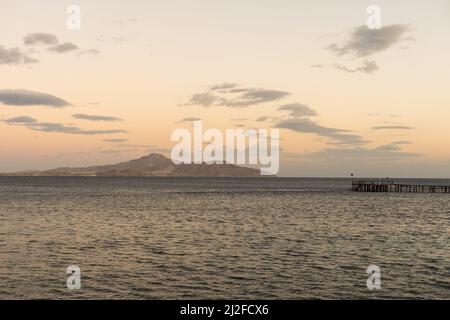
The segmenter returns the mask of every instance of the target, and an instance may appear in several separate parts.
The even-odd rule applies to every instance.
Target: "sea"
[[[343,299],[450,299],[450,194],[406,193],[369,193],[351,192],[351,179],[255,177],[251,178],[67,177],[0,177],[0,299]],[[67,280],[72,275],[69,266],[78,266],[80,289],[68,289]],[[410,180],[402,182],[450,185],[450,180]],[[373,281],[372,266],[378,267],[377,282]]]

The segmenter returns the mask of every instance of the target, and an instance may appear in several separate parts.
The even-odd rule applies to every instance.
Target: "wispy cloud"
[[[87,135],[104,135],[122,133],[127,133],[127,131],[119,129],[105,130],[87,130],[81,129],[77,127],[71,126],[67,126],[63,124],[59,123],[52,123],[39,122],[27,125],[27,128],[37,131],[50,132],[54,132],[70,134]]]
[[[409,29],[409,25],[399,24],[394,24],[390,25],[387,25],[379,29],[369,29],[365,24],[356,28],[349,34],[347,36],[346,40],[340,43],[333,43],[325,48],[339,56],[341,56],[349,54],[354,56],[355,58],[366,57],[379,52],[386,50],[395,45],[403,41],[411,39],[410,37],[406,38],[405,35]]]
[[[8,49],[3,46],[0,45],[0,65],[9,65],[32,64],[40,62],[27,54],[21,51],[21,49],[16,47],[17,48],[12,48]]]
[[[389,126],[376,126],[371,128],[374,130],[411,130],[415,128],[408,126],[395,125],[391,125]]]
[[[58,42],[58,38],[54,35],[49,33],[31,33],[26,36],[23,39],[24,44],[28,46],[39,45],[57,45],[59,41]]]
[[[322,125],[310,119],[310,117],[318,116],[318,114],[314,109],[304,104],[296,103],[279,106],[278,111],[283,112],[288,112],[288,117],[278,117],[280,118],[266,116],[260,117],[256,121],[262,121],[271,120],[275,122],[275,127],[283,129],[288,129],[297,132],[315,134],[319,136],[328,138],[332,140],[327,144],[340,145],[362,145],[367,143],[370,141],[365,140],[362,136],[355,134],[350,130],[340,129]]]
[[[120,145],[119,146],[119,147],[134,148],[146,148],[144,149],[156,148],[156,146],[152,145],[146,145],[130,144],[122,144]]]
[[[170,153],[171,151],[171,149],[167,148],[165,148],[153,145],[146,145],[128,144],[122,144],[117,147],[122,148],[132,148],[133,150],[149,152],[160,153]],[[122,149],[118,149],[116,150],[120,150]]]
[[[70,42],[66,42],[61,44],[60,44],[47,48],[47,50],[58,53],[66,53],[72,51],[78,50],[79,49],[78,46]]]
[[[86,50],[80,50],[77,54],[77,56],[92,55],[96,55],[100,54],[100,51],[96,49],[88,49]]]
[[[41,46],[43,45],[48,46],[46,50],[56,53],[62,54],[79,50],[77,55],[81,56],[89,54],[98,54],[100,50],[94,49],[90,49],[82,50],[75,44],[71,42],[60,42],[57,36],[53,34],[49,33],[30,33],[23,38],[23,41],[26,46]]]
[[[401,24],[391,24],[378,29],[370,29],[365,25],[354,28],[351,32],[346,35],[344,40],[332,43],[324,48],[340,57],[348,55],[355,59],[364,58],[383,51],[403,42],[412,40],[412,37],[407,35],[410,30],[409,25]],[[380,70],[376,61],[365,59],[359,66],[351,67],[341,63],[336,63],[330,66],[338,70],[349,73],[360,73],[371,74]],[[325,66],[320,64],[311,66],[311,67],[323,69]]]
[[[402,116],[398,114],[388,114],[373,112],[365,114],[370,117],[392,117],[399,118]]]
[[[86,135],[103,135],[123,133],[127,133],[126,130],[117,129],[107,130],[90,130],[82,129],[78,127],[74,126],[69,126],[61,123],[45,122],[40,122],[33,118],[28,116],[22,116],[3,120],[6,124],[11,125],[16,125],[23,126],[31,130],[37,131],[48,132],[52,132],[69,134]]]
[[[355,68],[350,68],[340,64],[334,64],[335,68],[339,70],[344,71],[350,73],[360,72],[368,74],[370,74],[374,72],[379,70],[379,68],[376,62],[374,61],[364,60],[363,64],[362,65]]]
[[[93,115],[83,114],[73,114],[72,117],[78,119],[93,121],[124,121],[120,118],[119,118],[111,116]]]
[[[53,107],[58,108],[66,107],[71,105],[70,103],[62,99],[50,94],[21,89],[4,89],[0,91],[0,102],[6,105],[17,106],[30,106],[41,105]]]
[[[312,109],[308,106],[300,103],[291,103],[293,104],[288,104],[280,106],[277,110],[284,111],[289,111],[291,117],[297,117],[312,116],[316,116],[318,115],[316,111]]]
[[[270,116],[260,116],[255,120],[258,122],[262,122],[269,121],[273,122],[278,121],[281,119],[282,119],[282,117]]]
[[[190,122],[203,120],[201,118],[197,117],[187,117],[183,118],[177,122],[179,123]]]
[[[37,120],[29,116],[17,116],[19,117],[10,118],[3,121],[9,124],[26,124],[33,123],[37,122]]]
[[[185,105],[197,105],[205,107],[218,106],[222,106],[234,108],[241,108],[275,101],[283,98],[289,95],[290,93],[278,90],[259,88],[242,87],[232,83],[224,83],[219,85],[215,85],[211,87],[205,92],[194,94]]]
[[[276,127],[279,128],[289,129],[297,132],[304,133],[310,133],[318,135],[324,137],[330,138],[334,140],[333,144],[346,145],[361,145],[369,142],[364,139],[360,136],[352,133],[350,130],[340,129],[329,127],[324,126],[317,123],[307,118],[293,118],[283,120],[276,124]]]
[[[395,141],[388,144],[382,145],[377,147],[376,150],[393,151],[399,151],[403,145],[408,145],[412,143],[409,141]]]
[[[319,159],[323,161],[334,160],[353,160],[357,159],[364,160],[379,160],[388,161],[406,159],[417,158],[422,155],[418,153],[404,152],[396,148],[388,149],[380,147],[371,148],[355,147],[357,148],[327,148],[317,152],[313,152],[307,153],[300,155],[300,157],[307,158],[314,158]]]
[[[103,139],[103,141],[108,142],[115,143],[119,143],[129,141],[129,139],[117,138],[112,138],[110,139]]]
[[[287,158],[316,159],[320,161],[327,162],[331,160],[336,161],[351,161],[355,160],[380,161],[396,161],[406,159],[412,159],[421,157],[423,154],[402,151],[401,145],[410,144],[410,141],[395,141],[388,144],[379,146],[372,148],[360,147],[360,146],[352,148],[326,148],[316,152],[293,153],[291,152],[282,152],[281,156]]]

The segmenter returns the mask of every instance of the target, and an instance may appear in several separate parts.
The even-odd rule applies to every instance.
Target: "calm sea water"
[[[62,178],[30,177],[16,178],[0,177],[0,298],[23,299],[123,298],[152,299],[235,299],[378,298],[450,298],[450,247],[449,243],[450,194],[407,194],[351,193],[349,180],[341,179],[229,178]],[[369,291],[366,286],[366,268],[373,263],[381,268],[381,290]],[[66,267],[74,264],[81,268],[81,290],[66,289]],[[450,181],[430,181],[449,185]]]

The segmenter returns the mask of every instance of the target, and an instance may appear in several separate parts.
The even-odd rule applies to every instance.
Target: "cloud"
[[[412,143],[408,141],[395,141],[388,144],[378,146],[374,148],[357,147],[349,148],[326,148],[316,152],[293,153],[291,152],[282,152],[281,156],[285,158],[308,159],[308,158],[327,163],[332,160],[334,164],[339,164],[341,167],[346,165],[350,167],[359,167],[361,163],[352,163],[348,161],[358,161],[362,160],[366,161],[375,161],[375,163],[379,163],[381,161],[396,161],[406,159],[412,159],[421,157],[422,154],[401,151],[401,145]],[[362,163],[367,164],[367,162]]]
[[[261,122],[263,122],[268,120],[271,118],[268,116],[261,116],[257,118],[256,121]]]
[[[347,130],[328,127],[320,125],[309,119],[305,118],[293,118],[291,119],[286,119],[276,124],[276,128],[290,129],[290,130],[302,133],[310,133],[318,135],[324,137],[330,138],[334,140],[333,144],[344,145],[359,145],[369,143],[357,134],[348,133],[352,131]]]
[[[113,138],[109,139],[103,139],[103,141],[108,142],[116,143],[129,141],[129,139]]]
[[[151,145],[144,145],[128,144],[123,144],[119,145],[119,147],[134,148],[139,148],[137,149],[144,148],[154,148],[157,146]]]
[[[143,149],[147,152],[162,153],[170,153],[172,149],[160,147],[153,145],[144,145],[126,144],[122,144],[117,147],[122,148],[133,148],[133,150],[142,151]]]
[[[357,159],[362,160],[369,160],[386,161],[406,159],[417,158],[422,155],[418,153],[403,152],[398,149],[384,149],[379,147],[375,148],[369,148],[357,147],[355,148],[327,148],[317,152],[306,153],[302,155],[299,155],[299,157],[308,158],[312,158],[319,159],[323,161],[334,160],[332,161],[347,160],[353,160]]]
[[[261,116],[257,118],[256,121],[259,122],[272,121],[270,122],[279,121],[281,119],[283,119],[283,117],[267,116]]]
[[[140,147],[134,148],[132,144],[127,148],[111,149],[107,149],[99,151],[99,153],[110,154],[123,153],[136,152],[143,153],[141,152],[156,153],[170,153],[171,149],[154,146],[144,148]],[[145,149],[147,150],[142,150]]]
[[[370,74],[374,72],[379,70],[379,68],[376,62],[374,61],[364,60],[363,65],[360,66],[353,69],[347,67],[339,64],[335,64],[334,66],[339,70],[344,71],[350,73],[360,72],[368,74]]]
[[[27,116],[20,116],[16,117],[4,120],[4,122],[8,123],[9,124],[22,124],[33,123],[37,122],[37,120],[31,117]]]
[[[364,57],[386,50],[394,45],[406,40],[411,40],[403,36],[409,31],[409,26],[401,24],[391,24],[378,29],[369,29],[365,24],[356,28],[348,35],[346,40],[341,43],[333,43],[326,47],[326,49],[331,51],[339,56],[350,54],[357,58]]]
[[[31,33],[24,37],[23,41],[25,45],[29,46],[40,45],[51,45],[46,50],[58,53],[65,53],[77,50],[80,48],[73,43],[69,42],[61,43],[55,35],[48,33]],[[100,52],[96,49],[89,49],[78,52],[78,56],[89,54],[97,54]]]
[[[223,83],[221,84],[212,86],[211,89],[211,91],[214,91],[226,89],[231,89],[237,87],[237,84],[233,83]]]
[[[370,117],[394,117],[398,118],[402,117],[401,115],[397,114],[388,114],[373,112],[371,113],[367,113],[366,115]]]
[[[230,83],[223,83],[223,84],[212,86],[208,91],[200,93],[194,94],[185,105],[199,105],[204,107],[217,106],[222,106],[234,108],[241,108],[274,101],[281,99],[289,95],[290,93],[282,91],[269,89],[240,87],[236,84]]]
[[[364,140],[360,135],[354,134],[349,130],[340,129],[324,126],[317,123],[310,119],[310,117],[314,117],[318,115],[316,111],[307,105],[300,103],[292,103],[288,104],[282,105],[276,110],[281,111],[288,111],[288,117],[261,116],[255,120],[260,122],[269,120],[275,122],[274,127],[282,129],[288,129],[296,132],[316,134],[316,135],[334,140],[327,144],[340,145],[360,145],[368,143],[369,141]]]
[[[169,153],[173,150],[169,148],[155,147],[153,148],[151,148],[147,151],[151,152],[156,153]]]
[[[61,44],[60,44],[47,48],[47,50],[58,53],[65,53],[79,49],[78,46],[70,42],[66,42]]]
[[[35,122],[35,123],[25,125],[29,129],[37,131],[48,132],[53,132],[69,134],[88,135],[102,135],[122,133],[127,133],[127,131],[119,129],[107,130],[84,130],[77,127],[71,126],[67,126],[60,123]]]
[[[83,114],[73,114],[72,117],[78,119],[93,121],[124,121],[120,118],[109,116],[93,115]]]
[[[318,116],[317,112],[308,106],[300,103],[292,103],[280,106],[277,111],[288,111],[289,115],[288,118],[284,117],[261,116],[255,120],[259,122],[270,120],[276,123],[273,125],[278,128],[288,129],[296,132],[309,133],[332,139],[330,144],[339,145],[360,145],[368,143],[363,137],[353,133],[349,130],[340,129],[323,126],[308,118]],[[266,89],[241,87],[233,83],[224,83],[210,87],[208,91],[196,94],[192,96],[186,105],[200,105],[205,107],[214,106],[243,107],[278,100],[288,96],[290,93],[282,91]]]
[[[59,41],[58,42],[58,38],[55,35],[47,33],[31,33],[26,36],[25,36],[23,40],[24,44],[29,46],[32,45],[37,45],[41,44],[46,45],[57,45]]]
[[[3,46],[0,45],[0,65],[4,64],[5,65],[10,65],[31,64],[38,63],[39,61],[24,53],[18,48],[12,48],[8,49]]]
[[[323,64],[315,64],[310,66],[311,68],[322,69],[325,67]]]
[[[401,146],[404,145],[408,145],[412,143],[409,141],[395,141],[388,144],[379,146],[375,149],[377,150],[392,151],[397,151],[401,150]]]
[[[218,99],[218,97],[207,92],[203,93],[201,93],[195,94],[191,97],[188,103],[188,105],[198,105],[206,107],[208,107],[214,104]]]
[[[196,117],[186,117],[178,121],[178,123],[189,122],[200,121],[203,119]]]
[[[397,151],[401,149],[401,148],[398,144],[392,143],[384,145],[382,145],[377,147],[376,150],[393,151]]]
[[[96,49],[88,49],[86,50],[82,50],[77,53],[77,56],[91,55],[96,55],[100,54],[100,51]]]
[[[408,126],[393,125],[391,126],[377,126],[371,128],[374,130],[411,130],[415,128]]]
[[[57,97],[50,94],[43,93],[20,89],[4,89],[0,91],[0,102],[6,105],[19,106],[27,106],[42,105],[59,108],[70,106],[70,103],[62,99]]]
[[[261,117],[256,120],[263,121],[270,119],[277,121],[275,127],[284,129],[288,129],[296,132],[316,134],[316,135],[334,140],[327,144],[340,145],[360,145],[368,143],[369,141],[364,140],[360,135],[354,134],[349,130],[333,128],[324,126],[312,121],[309,117],[318,116],[317,112],[308,106],[300,103],[294,103],[288,104],[279,107],[277,111],[289,111],[289,117],[279,119],[268,117]]]
[[[247,89],[242,95],[235,100],[232,100],[225,104],[228,106],[235,107],[239,107],[268,102],[278,100],[287,96],[289,93],[281,91],[276,90],[258,89]]]
[[[293,104],[288,104],[280,106],[277,110],[284,111],[290,111],[290,116],[293,117],[315,116],[317,116],[318,115],[316,111],[312,109],[308,106],[300,103],[291,103]]]
[[[10,125],[18,125],[23,126],[31,130],[37,131],[48,132],[53,132],[69,134],[86,135],[102,135],[122,133],[129,133],[125,130],[120,129],[104,130],[87,130],[83,129],[73,126],[68,126],[60,123],[44,122],[39,122],[35,119],[27,116],[18,117],[5,120],[4,122]]]

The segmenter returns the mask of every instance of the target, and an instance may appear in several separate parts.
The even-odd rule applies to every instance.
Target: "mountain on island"
[[[260,170],[238,166],[231,164],[182,164],[176,165],[168,158],[160,154],[152,153],[137,159],[110,165],[82,167],[75,168],[69,167],[65,167],[42,171],[31,171],[1,174],[11,176],[166,176],[189,177],[251,177],[260,176]]]

